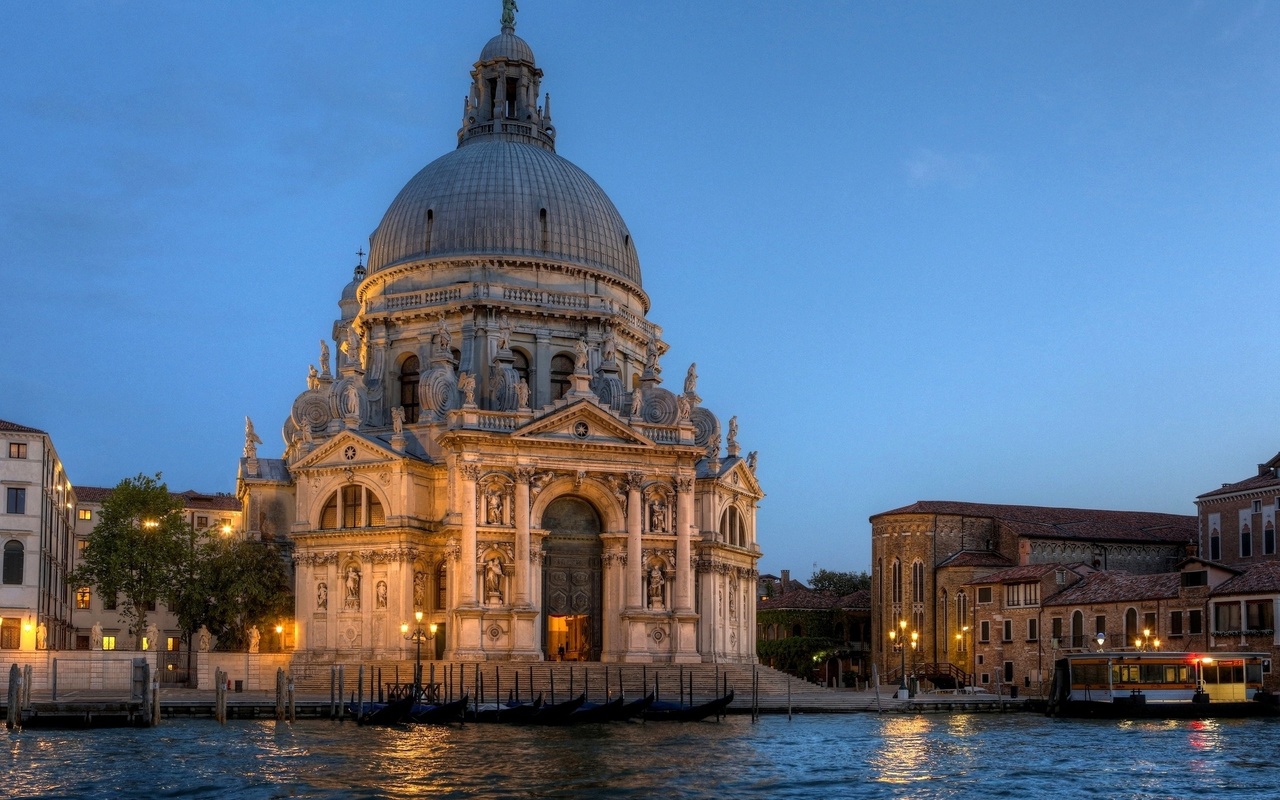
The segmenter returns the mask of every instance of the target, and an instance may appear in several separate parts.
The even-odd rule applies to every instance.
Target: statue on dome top
[[[519,10],[515,0],[503,0],[503,8],[500,22],[503,27],[515,28],[516,23],[515,15]]]
[[[256,445],[262,444],[262,440],[256,433],[252,421],[247,415],[245,418],[245,441],[243,454],[245,458],[253,459],[256,458]]]

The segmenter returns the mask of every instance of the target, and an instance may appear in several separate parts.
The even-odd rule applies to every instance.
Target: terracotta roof
[[[1266,489],[1272,487],[1280,487],[1280,478],[1268,471],[1268,474],[1257,475],[1235,483],[1225,484],[1221,488],[1199,495],[1197,499],[1211,498],[1216,496],[1227,495],[1245,491]]]
[[[939,565],[939,567],[1006,567],[1013,563],[1010,559],[994,551],[970,551],[966,550],[955,554]]]
[[[843,596],[798,587],[773,598],[759,601],[757,606],[758,610],[797,610],[870,609],[871,601],[870,591],[862,590]]]
[[[0,420],[0,432],[31,433],[47,435],[45,431],[33,428],[4,420]]]
[[[918,501],[912,505],[874,515],[871,520],[890,515],[913,514],[952,515],[988,518],[994,520],[1001,528],[1021,537],[1084,540],[1187,542],[1196,537],[1198,529],[1196,516],[1161,513],[986,504],[949,501]]]
[[[215,494],[211,495],[197,492],[192,489],[181,493],[170,492],[170,495],[181,500],[187,509],[198,509],[232,511],[241,511],[241,505],[238,499],[231,495]],[[82,503],[104,503],[111,495],[115,488],[99,487],[86,487],[76,486],[75,490],[78,501]]]
[[[1024,582],[1039,578],[1059,569],[1066,569],[1065,565],[1054,563],[1032,564],[1018,566],[998,571],[968,582],[966,585],[1013,582]]]
[[[1083,605],[1155,599],[1168,599],[1178,597],[1181,583],[1181,572],[1137,575],[1116,571],[1102,571],[1086,576],[1072,586],[1046,599],[1043,606]]]
[[[1280,592],[1280,562],[1274,561],[1266,561],[1252,566],[1242,574],[1233,577],[1218,585],[1212,592],[1213,596],[1225,595]]]

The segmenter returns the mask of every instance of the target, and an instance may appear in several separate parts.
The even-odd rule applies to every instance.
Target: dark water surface
[[[271,722],[168,721],[152,730],[32,731],[6,735],[7,754],[0,797],[170,797],[193,798],[551,797],[776,798],[1280,798],[1280,720],[1141,722],[1063,721],[1028,714],[924,716],[857,714],[764,718],[754,726],[747,717],[732,717],[719,724],[621,724],[565,729],[544,729],[470,725],[464,728],[367,729],[326,721],[305,721],[292,726]]]

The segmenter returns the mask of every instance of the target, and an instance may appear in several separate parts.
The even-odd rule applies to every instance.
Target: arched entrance
[[[543,569],[543,631],[544,655],[549,660],[599,661],[601,651],[603,607],[602,600],[602,526],[599,514],[591,504],[579,497],[565,496],[553,500],[543,513],[541,527],[549,532],[543,543],[545,558]]]

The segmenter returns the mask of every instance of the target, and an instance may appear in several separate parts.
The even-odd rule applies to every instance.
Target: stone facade
[[[1221,488],[1200,495],[1196,500],[1200,530],[1200,551],[1206,558],[1228,564],[1245,566],[1277,558],[1276,516],[1280,506],[1280,453],[1267,462],[1258,465],[1257,474],[1238,482],[1223,484]]]
[[[72,514],[77,497],[47,432],[0,419],[0,482],[4,495],[3,515],[0,519],[0,545],[3,549],[3,568],[0,572],[0,651],[67,648],[71,639],[70,592],[65,578],[71,567],[72,535]]]
[[[434,655],[454,659],[536,660],[550,658],[635,662],[754,661],[758,484],[753,453],[742,456],[735,417],[724,424],[698,396],[696,366],[690,366],[676,392],[662,386],[662,329],[650,320],[634,243],[620,215],[594,181],[556,153],[549,94],[540,104],[541,73],[528,46],[506,21],[474,66],[456,149],[428,165],[401,190],[371,238],[369,264],[360,263],[339,301],[340,314],[284,424],[285,451],[281,459],[260,458],[250,425],[237,483],[248,526],[289,532],[296,564],[296,630],[298,651],[318,660],[405,656],[412,649],[399,630],[419,610],[435,626]]]

